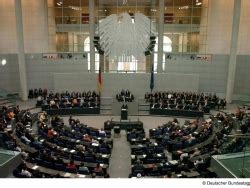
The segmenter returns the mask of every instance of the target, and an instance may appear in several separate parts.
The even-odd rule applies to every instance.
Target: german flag
[[[98,80],[98,89],[99,95],[101,98],[102,88],[102,80],[101,67],[99,66]]]

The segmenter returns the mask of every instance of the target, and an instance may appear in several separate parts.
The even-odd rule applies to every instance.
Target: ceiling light
[[[3,67],[5,64],[6,66],[7,60],[6,59],[2,59],[1,63]]]
[[[73,6],[69,6],[69,8],[71,8],[73,10],[82,10],[82,8],[80,7]]]
[[[179,9],[188,9],[190,7],[188,6],[181,6],[183,7],[179,7]]]
[[[196,4],[197,6],[202,5],[202,2],[196,2]]]

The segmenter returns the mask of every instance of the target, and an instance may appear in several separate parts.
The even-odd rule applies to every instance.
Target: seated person
[[[195,111],[198,110],[197,104],[196,106],[193,102],[190,108],[190,110],[191,110]]]
[[[183,110],[189,110],[190,108],[190,104],[186,104],[183,106]]]
[[[50,100],[50,107],[53,108],[56,104],[54,100]]]
[[[180,156],[180,160],[182,161],[186,161],[187,158],[189,158],[189,154],[187,153],[182,153]]]
[[[198,148],[195,148],[194,153],[190,155],[190,158],[192,158],[200,155],[201,152],[200,151]]]
[[[91,136],[89,134],[85,134],[83,138],[83,140],[87,142],[91,142],[92,140]]]
[[[84,152],[85,150],[85,146],[81,144],[77,144],[79,145],[76,145],[76,149],[80,152]]]
[[[26,166],[25,165],[22,169],[20,174],[27,177],[27,178],[31,178],[32,176],[32,174],[28,171]]]
[[[103,173],[103,170],[99,163],[98,163],[94,169],[94,172],[97,173]]]
[[[140,163],[142,162],[138,160],[135,165],[134,165],[132,169],[133,171],[136,170],[144,170],[144,166]]]
[[[194,166],[197,168],[199,164],[203,164],[204,162],[202,158],[197,159],[199,160],[194,161]]]
[[[53,161],[57,164],[61,164],[64,165],[64,160],[63,162],[62,158],[59,157],[61,156],[56,156],[56,159]]]
[[[104,129],[102,127],[99,131],[99,134],[101,134],[105,136],[106,136],[106,133]]]
[[[47,133],[48,138],[53,138],[56,133],[51,127],[48,129],[48,135]]]
[[[25,135],[25,133],[23,133],[21,137],[21,138],[26,144],[30,144],[31,142],[32,141],[28,139]]]
[[[67,168],[73,171],[76,171],[77,167],[76,169],[76,165],[75,165],[73,160],[70,160],[70,163],[68,163]]]
[[[72,105],[73,107],[77,107],[78,106],[78,102],[76,98],[75,97],[72,101]]]

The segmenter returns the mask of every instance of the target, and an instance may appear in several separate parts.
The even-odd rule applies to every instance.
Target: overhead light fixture
[[[184,9],[188,9],[190,7],[188,6],[183,6],[178,8],[181,10]]]
[[[7,60],[6,59],[2,59],[1,63],[3,67],[5,64],[6,66]]]
[[[78,10],[76,11],[83,10],[81,9],[83,8],[74,6],[70,6],[68,7],[74,10]]]
[[[62,2],[57,2],[57,5],[60,6],[62,5]]]
[[[199,2],[199,0],[196,0],[196,6],[202,5],[202,2]]]

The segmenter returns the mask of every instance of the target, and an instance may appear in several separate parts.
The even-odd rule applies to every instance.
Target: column
[[[238,42],[239,26],[240,22],[241,4],[241,0],[234,0],[234,4],[233,21],[232,26],[231,45],[230,49],[229,62],[228,75],[227,82],[226,99],[228,103],[231,103],[232,101],[234,87],[235,77],[236,66],[237,50]]]
[[[101,72],[104,72],[105,64],[104,65],[105,56],[103,55],[99,55],[99,61],[100,65],[99,66],[101,70]]]
[[[95,30],[95,11],[94,13],[95,5],[95,1],[91,0],[89,0],[89,24],[90,40],[90,70],[91,72],[95,72],[95,49],[93,41],[94,40]]]
[[[16,24],[17,42],[18,59],[19,71],[20,82],[21,98],[23,100],[27,100],[28,98],[27,84],[26,71],[25,59],[24,48],[23,29],[22,10],[21,0],[15,0],[15,8]]]
[[[158,60],[157,69],[157,73],[162,73],[162,69],[163,55],[163,42],[164,26],[164,0],[159,0],[159,13],[158,30]]]
[[[74,39],[73,32],[71,33],[72,32],[68,32],[68,43],[69,49],[68,47],[69,50],[67,51],[72,52],[75,50],[73,50],[74,48]]]
[[[146,73],[151,73],[152,67],[153,62],[154,64],[154,54],[149,54],[151,55],[146,56]]]
[[[108,58],[104,56],[104,63],[105,67],[104,68],[105,72],[109,72],[109,59]]]

